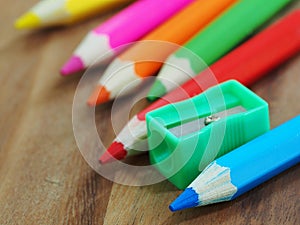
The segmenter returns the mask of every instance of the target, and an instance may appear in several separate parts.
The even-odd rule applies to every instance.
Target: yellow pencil
[[[93,16],[98,13],[118,5],[122,5],[133,0],[68,0],[42,0],[34,6],[26,13],[16,20],[15,25],[16,29],[31,29],[45,27],[70,24],[87,18]]]

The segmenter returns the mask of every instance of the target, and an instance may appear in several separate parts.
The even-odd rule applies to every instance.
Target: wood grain
[[[101,21],[109,17],[110,13],[71,27],[30,32],[26,31],[15,31],[12,26],[14,19],[37,1],[35,0],[21,1],[0,1],[1,18],[0,23],[1,30],[0,49],[0,81],[2,85],[0,91],[0,224],[167,224],[300,224],[300,169],[299,165],[292,168],[237,199],[233,201],[200,208],[192,209],[172,214],[168,209],[168,205],[180,192],[167,181],[145,187],[131,187],[113,183],[94,172],[84,160],[77,148],[72,128],[72,106],[74,93],[82,74],[78,74],[65,78],[60,77],[58,73],[60,67],[84,35]],[[298,55],[255,84],[251,88],[269,102],[271,123],[273,127],[300,113],[300,75],[300,55]],[[103,133],[102,137],[105,147],[113,140],[115,134],[110,123],[111,103],[96,109],[96,121],[98,125],[98,131]],[[299,1],[294,2],[281,15],[300,7]],[[118,124],[119,128],[128,121],[120,113]],[[134,111],[146,105],[145,101],[141,101]],[[125,104],[128,99],[123,99]]]

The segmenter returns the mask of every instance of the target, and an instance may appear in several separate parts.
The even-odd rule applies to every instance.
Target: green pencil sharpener
[[[199,95],[187,100],[165,106],[150,112],[146,115],[149,149],[150,162],[154,166],[171,182],[180,189],[186,188],[200,173],[210,162],[266,132],[270,129],[268,105],[265,101],[237,81],[231,80],[208,89]]]

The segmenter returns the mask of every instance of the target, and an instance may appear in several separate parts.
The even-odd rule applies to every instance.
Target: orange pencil
[[[106,102],[116,97],[122,89],[122,94],[128,93],[135,87],[142,82],[143,78],[153,75],[159,70],[166,58],[182,44],[189,40],[192,36],[201,30],[233,3],[238,0],[197,0],[189,5],[155,30],[143,38],[140,42],[135,44],[112,62],[99,81],[97,87],[88,100],[89,105],[95,105]],[[167,44],[164,42],[170,42],[175,44]],[[150,61],[155,59],[156,62]],[[126,85],[130,85],[129,89]]]

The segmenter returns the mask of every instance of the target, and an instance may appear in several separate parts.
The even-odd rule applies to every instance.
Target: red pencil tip
[[[127,154],[127,152],[124,148],[124,145],[121,143],[117,142],[113,142],[109,148],[107,150],[100,158],[99,160],[101,164],[104,164],[115,161],[116,160],[120,160],[125,158]]]
[[[84,69],[84,65],[82,61],[79,57],[75,56],[72,56],[64,65],[61,69],[60,71],[61,75],[66,76],[76,72],[78,72]]]
[[[92,94],[89,98],[87,102],[87,104],[91,106],[95,106],[99,104],[104,103],[110,100],[110,93],[104,86],[98,85]]]

